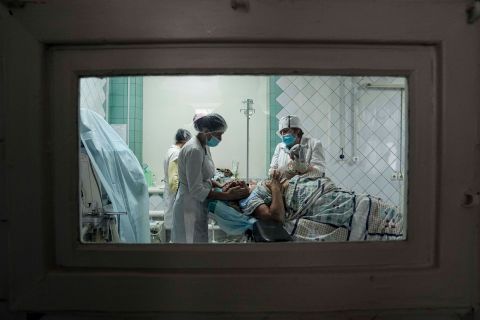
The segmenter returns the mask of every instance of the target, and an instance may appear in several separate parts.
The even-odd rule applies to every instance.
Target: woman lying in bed
[[[330,179],[325,177],[310,177],[306,175],[297,175],[290,179],[282,181],[280,174],[274,173],[271,179],[259,182],[253,189],[248,197],[239,201],[239,211],[223,206],[217,206],[213,218],[221,214],[224,221],[230,217],[237,222],[241,219],[252,222],[252,218],[282,222],[285,228],[296,241],[352,241],[375,240],[405,240],[403,216],[396,207],[384,203],[381,199],[365,194],[358,194],[336,187]],[[223,223],[219,223],[221,228]]]

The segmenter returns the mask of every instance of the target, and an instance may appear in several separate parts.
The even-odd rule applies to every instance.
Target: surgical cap
[[[184,129],[178,129],[175,136],[175,139],[177,143],[183,141],[187,141],[191,138],[191,134],[188,130]]]
[[[220,115],[216,113],[210,113],[208,114],[198,114],[194,116],[193,122],[195,130],[199,132],[211,132],[218,131],[225,132],[228,126],[224,118]]]
[[[298,116],[292,115],[286,115],[288,116],[283,116],[279,121],[279,127],[278,132],[286,128],[298,128],[302,130],[303,133],[303,130],[300,118]]]

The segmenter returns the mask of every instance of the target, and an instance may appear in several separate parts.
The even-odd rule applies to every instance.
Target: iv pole
[[[255,109],[252,108],[253,103],[253,99],[247,99],[241,102],[244,104],[246,104],[246,108],[244,109],[240,109],[240,112],[243,112],[246,117],[247,121],[247,147],[246,158],[247,156],[246,165],[246,183],[250,182],[249,181],[249,123],[251,116],[255,113]]]

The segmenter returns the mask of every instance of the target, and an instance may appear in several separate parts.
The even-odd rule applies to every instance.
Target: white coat
[[[173,214],[172,242],[177,243],[208,242],[208,220],[207,197],[212,188],[211,180],[215,173],[215,167],[208,146],[202,146],[197,137],[193,137],[184,145],[179,154],[178,160],[179,172],[179,188],[174,205]]]
[[[305,155],[305,160],[307,164],[317,171],[318,171],[321,176],[325,173],[325,158],[324,154],[323,147],[320,141],[316,139],[302,136],[300,143]],[[285,144],[282,142],[277,145],[270,165],[269,173],[271,176],[273,170],[277,169],[281,172],[285,172],[290,158],[289,150]]]
[[[173,206],[175,199],[176,195],[176,191],[170,190],[169,181],[169,177],[168,172],[170,163],[178,159],[179,151],[180,153],[181,148],[173,144],[167,151],[164,161],[164,188],[163,197],[165,204],[165,215],[164,221],[166,229],[171,229],[173,224]]]

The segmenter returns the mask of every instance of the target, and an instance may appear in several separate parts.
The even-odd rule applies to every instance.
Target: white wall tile
[[[358,86],[359,83],[377,82],[386,83],[397,80],[397,78],[375,77],[367,77],[360,79],[351,77],[308,76],[310,77],[287,77],[282,84],[288,92],[280,99],[287,106],[281,111],[299,115],[304,121],[303,125],[308,134],[321,140],[324,148],[327,165],[327,174],[337,185],[363,193],[369,193],[393,204],[400,205],[400,190],[401,182],[391,180],[392,172],[400,170],[399,166],[400,128],[401,115],[400,110],[400,91],[389,90],[367,89]],[[352,151],[353,131],[353,118],[356,113],[357,132],[356,136],[357,150]],[[340,147],[344,147],[345,161],[339,161]],[[353,154],[360,159],[356,162],[351,161]],[[292,81],[294,85],[288,85],[288,81]],[[345,145],[340,145],[342,139]]]
[[[313,77],[309,82],[312,87],[316,90],[319,90],[324,84],[320,77]]]
[[[277,102],[282,106],[286,106],[291,100],[291,99],[286,93],[282,92],[276,99]]]
[[[288,86],[284,91],[289,97],[293,99],[298,93],[299,91],[297,87],[293,84],[292,84]]]
[[[301,109],[308,115],[312,114],[316,109],[316,108],[313,104],[313,103],[308,100],[302,105]]]
[[[291,76],[286,76],[286,77],[290,82],[294,82],[298,77],[298,76],[293,75]]]
[[[285,90],[291,83],[291,81],[285,76],[281,76],[276,82],[277,85],[283,90]]]
[[[288,113],[292,115],[297,113],[299,110],[299,108],[297,104],[292,100],[283,108],[288,112]]]
[[[341,81],[340,82],[340,77],[330,77],[326,83],[326,86],[330,88],[332,91],[336,91],[340,85]]]
[[[298,109],[295,113],[292,113],[299,117],[303,124],[304,121],[305,123],[305,121],[308,117],[306,113],[304,112],[299,108]]]
[[[277,113],[276,117],[278,120],[282,118],[284,116],[289,115],[289,112],[284,108],[283,108]]]
[[[311,132],[316,125],[315,122],[313,122],[310,118],[306,118],[303,122],[302,124],[305,129],[309,132]]]
[[[329,86],[323,85],[318,91],[319,94],[325,99],[326,99],[332,94],[333,90],[328,87]]]
[[[332,91],[332,92],[326,99],[329,103],[332,106],[336,106],[340,103],[340,99],[339,95],[335,92]]]
[[[319,109],[315,109],[311,114],[310,112],[310,117],[314,122],[319,123],[325,118],[325,116]]]
[[[303,76],[300,76],[296,78],[293,83],[294,83],[296,87],[300,90],[303,90],[304,88],[308,83]]]
[[[303,104],[308,100],[302,92],[299,92],[293,99],[295,102],[299,107],[303,106]]]
[[[322,104],[325,99],[319,94],[321,93],[316,92],[315,94],[310,97],[310,101],[312,102],[314,106],[318,107]]]
[[[309,99],[312,96],[316,93],[316,90],[311,85],[307,83],[303,89],[301,90],[305,97]]]

